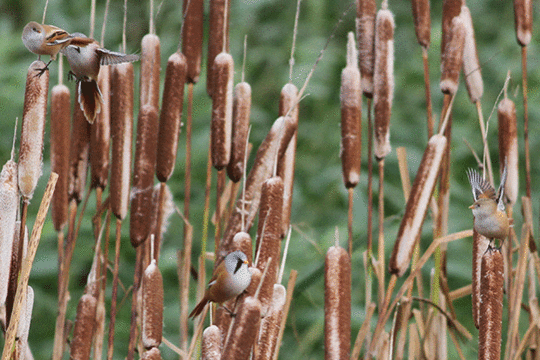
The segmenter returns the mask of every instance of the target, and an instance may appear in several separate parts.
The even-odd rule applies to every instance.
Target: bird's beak
[[[470,206],[469,205],[469,209],[473,209],[474,208],[474,204]]]
[[[245,260],[243,263],[249,266],[249,264],[248,260]]]

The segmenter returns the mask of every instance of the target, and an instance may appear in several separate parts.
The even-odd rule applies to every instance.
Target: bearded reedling
[[[493,239],[499,239],[502,243],[507,237],[509,232],[510,222],[505,211],[505,207],[503,198],[505,181],[506,181],[507,171],[505,168],[501,177],[501,182],[497,194],[491,184],[486,180],[481,177],[479,173],[474,170],[468,169],[467,173],[472,189],[474,199],[474,203],[469,207],[472,211],[474,216],[474,229],[480,234],[493,241]]]
[[[54,60],[55,60],[58,53],[67,46],[68,46],[73,36],[66,32],[66,31],[55,26],[36,23],[32,21],[27,24],[23,30],[22,37],[23,43],[27,49],[33,53],[37,54],[39,58],[43,55],[50,55],[50,61],[42,68],[38,70],[36,76],[40,76],[48,69],[48,65]]]
[[[80,33],[74,33],[69,45],[60,51],[65,55],[70,65],[72,73],[77,78],[77,85],[79,89],[79,96],[78,100],[87,120],[93,124],[97,114],[101,111],[102,96],[97,83],[98,74],[102,65],[109,65],[135,61],[139,60],[139,56],[134,54],[128,55],[111,51],[100,47],[99,42]]]

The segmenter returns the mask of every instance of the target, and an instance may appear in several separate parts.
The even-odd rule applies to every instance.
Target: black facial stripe
[[[244,262],[240,259],[237,259],[236,267],[235,268],[233,273],[236,274],[240,269],[243,263]]]

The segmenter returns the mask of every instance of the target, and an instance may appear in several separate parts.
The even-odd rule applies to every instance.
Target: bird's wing
[[[123,63],[128,62],[134,62],[139,60],[139,56],[134,54],[127,55],[122,53],[115,52],[105,49],[101,48],[97,50],[100,55],[100,65],[110,65]]]
[[[495,190],[487,180],[483,179],[479,173],[472,169],[468,169],[467,174],[469,181],[471,185],[474,199],[475,202],[480,198],[490,198],[495,200],[496,198]]]
[[[55,31],[50,35],[46,38],[47,45],[52,45],[61,44],[67,42],[73,38],[73,35],[71,35],[65,31],[61,29],[57,28],[57,30]]]
[[[504,192],[505,184],[507,176],[507,169],[505,165],[501,178],[500,185],[498,190],[496,199],[497,203],[498,210],[503,211],[505,210],[504,199]]]

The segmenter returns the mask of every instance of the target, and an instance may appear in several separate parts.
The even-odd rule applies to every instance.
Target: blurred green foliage
[[[293,72],[289,80],[289,62],[296,3],[284,0],[241,0],[232,2],[231,21],[231,52],[235,60],[236,82],[240,81],[244,36],[248,36],[245,78],[252,86],[253,98],[251,139],[255,147],[260,144],[277,115],[280,88],[290,80],[300,88],[339,19],[344,20],[337,28],[307,88],[307,96],[301,103],[292,219],[293,229],[284,282],[292,268],[300,272],[282,348],[282,358],[322,359],[323,355],[324,311],[323,265],[326,250],[334,241],[334,230],[338,227],[342,246],[346,244],[347,192],[342,182],[340,158],[340,109],[339,100],[340,74],[345,62],[346,33],[354,30],[354,7],[348,2],[315,0],[302,2]],[[387,157],[385,173],[385,224],[386,256],[388,260],[405,204],[402,193],[395,149],[401,146],[407,149],[409,172],[413,180],[427,141],[427,134],[421,51],[415,37],[409,1],[389,3],[395,15],[395,90],[391,129],[392,153]],[[512,74],[508,94],[518,105],[520,153],[523,160],[523,120],[520,48],[515,39],[512,3],[493,0],[469,3],[474,22],[484,82],[483,113],[489,124],[489,142],[495,171],[498,165],[496,112],[492,113],[508,71]],[[0,1],[0,114],[0,161],[9,160],[15,120],[22,115],[26,69],[36,57],[25,49],[19,37],[27,21],[41,21],[44,1]],[[464,170],[477,164],[464,142],[465,138],[480,155],[481,139],[475,107],[470,103],[462,81],[454,104],[453,121],[449,233],[471,228],[472,216],[467,206],[473,201]],[[57,306],[57,248],[55,231],[49,221],[45,227],[30,281],[35,290],[36,298],[29,342],[36,358],[51,357]],[[205,57],[201,79],[194,89],[192,204],[191,221],[194,227],[194,255],[200,251],[211,102],[206,94]],[[361,254],[366,250],[367,184],[367,108],[364,101],[362,178],[354,194],[354,225],[352,342],[364,319],[364,272]],[[160,264],[166,285],[164,337],[178,344],[178,284],[176,272],[176,253],[182,246],[182,220],[173,214],[165,241]],[[533,203],[534,211],[538,215],[539,164],[535,156],[540,148],[538,90],[539,81],[538,35],[536,31],[529,47],[529,104]],[[76,304],[82,292],[94,253],[90,218],[95,208],[92,195],[82,226],[72,266],[68,319],[74,319]],[[156,2],[156,33],[161,37],[162,75],[169,55],[177,50],[182,18],[181,0]],[[51,0],[45,22],[68,30],[89,33],[90,2],[57,1]],[[471,282],[471,240],[460,240],[448,246],[447,267],[450,288],[454,290]],[[437,84],[440,76],[441,2],[432,3],[432,42],[429,50],[432,102],[436,119],[441,115],[442,97]],[[140,53],[140,40],[148,30],[149,3],[128,2],[127,52]],[[121,41],[123,1],[111,1],[104,44],[110,50],[119,50]],[[132,282],[134,253],[128,241],[127,221],[123,230],[120,279],[125,289],[118,292],[121,299]],[[130,296],[120,307],[117,324],[115,358],[125,357],[129,326]],[[169,184],[179,208],[183,208],[185,138],[182,132],[176,170]],[[472,323],[470,298],[456,302],[457,317],[475,336],[473,341],[462,344],[468,358],[475,356],[477,332]],[[43,176],[29,209],[29,225],[33,223],[50,168],[49,145],[46,139]],[[95,39],[100,39],[105,0],[97,3]],[[431,218],[427,217],[420,246],[427,247],[431,240]],[[57,83],[57,64],[52,63],[50,87]],[[521,216],[516,207],[515,215],[516,231],[521,228]],[[428,280],[433,263],[429,262],[422,271]],[[174,358],[173,353],[161,345],[164,358]],[[453,345],[449,344],[449,359],[456,356]],[[522,162],[520,182],[524,190],[524,166]],[[377,179],[375,175],[373,195],[377,197]],[[196,285],[192,282],[192,305]]]

